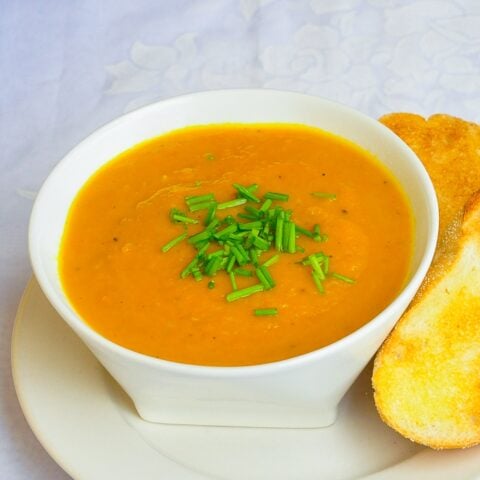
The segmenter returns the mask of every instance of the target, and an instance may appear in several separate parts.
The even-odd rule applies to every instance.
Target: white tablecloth
[[[10,373],[10,338],[16,306],[31,272],[27,255],[27,223],[35,194],[51,169],[69,149],[99,126],[122,113],[155,100],[193,91],[234,87],[263,87],[301,91],[327,97],[357,108],[374,117],[390,111],[411,111],[427,115],[441,111],[480,122],[480,2],[476,0],[162,0],[0,0],[0,218],[1,234],[0,263],[0,379],[0,479],[52,480],[69,478],[46,454],[25,423],[16,399]]]

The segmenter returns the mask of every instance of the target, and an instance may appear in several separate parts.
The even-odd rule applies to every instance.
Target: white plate
[[[373,404],[370,383],[370,368],[366,369],[342,402],[338,421],[331,427],[323,429],[266,429],[180,426],[147,423],[138,417],[129,399],[51,307],[35,281],[31,281],[25,292],[16,318],[12,349],[13,374],[18,397],[28,422],[39,440],[53,458],[75,479],[147,480],[151,479],[186,480],[214,479],[231,480],[292,480],[403,479],[441,480],[480,478],[480,449],[438,452],[423,448],[404,439],[380,422]]]

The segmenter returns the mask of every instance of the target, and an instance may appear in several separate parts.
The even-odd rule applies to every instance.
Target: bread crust
[[[421,288],[393,331],[376,356],[372,380],[375,403],[381,417],[387,424],[409,439],[436,449],[463,448],[480,443],[480,217],[480,126],[446,115],[436,115],[428,119],[412,114],[390,114],[380,120],[407,142],[426,166],[438,195],[440,214],[439,244],[433,263]]]

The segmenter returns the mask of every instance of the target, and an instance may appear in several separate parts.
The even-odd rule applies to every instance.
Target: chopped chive
[[[236,261],[236,259],[235,255],[231,254],[228,260],[226,267],[226,271],[229,273],[232,271]]]
[[[236,199],[217,204],[217,209],[220,210],[224,209],[231,208],[245,204],[248,200],[245,198],[238,198]]]
[[[162,252],[168,252],[171,248],[175,246],[181,242],[186,238],[187,238],[187,233],[183,233],[170,241],[165,245],[162,248]]]
[[[254,315],[259,316],[271,316],[276,315],[278,314],[278,310],[275,308],[265,308],[263,309],[254,309]]]
[[[255,220],[259,217],[258,216],[250,215],[241,213],[236,216],[243,219],[251,220]]]
[[[243,232],[232,233],[228,236],[229,240],[237,241],[241,241],[242,240],[249,235],[249,232],[247,231],[241,231]]]
[[[262,264],[263,267],[269,267],[274,264],[277,263],[280,257],[280,255],[278,254],[276,254]]]
[[[253,241],[253,245],[260,249],[265,251],[269,249],[270,247],[270,243],[267,241],[259,237],[255,237]]]
[[[296,224],[295,225],[295,230],[300,233],[310,238],[313,238],[314,236],[314,234],[306,229]]]
[[[169,217],[171,222],[177,224],[182,222],[178,222],[180,221],[173,219],[174,215],[185,216],[186,216],[184,212],[176,208],[171,208],[169,212]]]
[[[191,224],[197,224],[199,223],[198,220],[187,217],[183,215],[177,214],[173,214],[172,216],[173,220],[180,223]]]
[[[266,199],[259,210],[261,212],[266,212],[270,207],[272,203],[272,200],[270,199]]]
[[[284,220],[283,233],[283,251],[288,252],[288,247],[290,235],[290,231],[293,227],[294,229],[294,224],[288,220]]]
[[[253,193],[257,191],[259,186],[257,185],[259,184],[252,184],[252,185],[245,187],[250,193]]]
[[[216,251],[211,253],[207,255],[208,260],[215,257],[223,257],[225,252],[223,251],[225,250],[218,250]]]
[[[281,193],[273,192],[267,192],[264,196],[265,199],[276,200],[283,201],[287,201],[289,200],[289,196],[290,195]]]
[[[277,218],[275,233],[275,246],[278,251],[283,251],[283,226],[284,220],[283,216],[283,212],[282,210]]]
[[[235,275],[233,271],[232,271],[228,273],[230,274],[229,275],[232,286],[233,291],[237,291],[238,290],[237,283],[235,277]]]
[[[236,259],[237,263],[242,266],[246,264],[248,262],[248,258],[245,257],[239,249],[238,246],[233,245],[231,249],[235,259]]]
[[[315,257],[318,261],[319,264],[321,264],[326,260],[324,259],[328,257],[322,252],[319,252],[312,254],[305,258],[301,260],[300,264],[301,263],[304,265],[311,265],[311,258],[309,257]]]
[[[250,250],[252,246],[255,239],[258,235],[258,230],[254,229],[252,229],[249,233],[244,245],[246,249]]]
[[[296,245],[295,250],[297,252],[304,253],[305,251],[306,250],[302,247],[298,245]]]
[[[253,294],[258,293],[264,290],[264,286],[260,284],[258,284],[239,290],[237,290],[226,295],[226,300],[229,302],[235,301],[239,299],[247,297]]]
[[[197,265],[199,260],[198,259],[196,256],[185,268],[180,274],[181,278],[185,278],[189,275],[190,275],[192,269]]]
[[[235,223],[237,223],[235,219],[232,215],[228,215],[222,220],[222,224],[231,225]]]
[[[209,207],[207,215],[204,222],[205,225],[208,225],[214,220],[216,212],[216,207],[215,205],[211,205],[213,206]]]
[[[237,275],[245,277],[249,277],[253,276],[253,272],[244,268],[236,268],[234,271]]]
[[[321,242],[322,240],[322,235],[320,232],[320,228],[318,224],[315,224],[314,227],[313,235],[313,239],[317,242]]]
[[[249,260],[249,256],[247,252],[241,244],[237,244],[236,247],[241,254],[242,256],[245,260],[245,262],[248,262]]]
[[[325,256],[323,264],[323,270],[325,274],[328,274],[329,270],[330,257],[329,256]]]
[[[256,267],[255,272],[262,285],[264,286],[265,290],[269,290],[275,286],[275,283],[272,278],[268,271],[265,267],[261,266],[257,268]]]
[[[241,196],[256,203],[260,203],[260,199],[259,199],[245,187],[234,182],[233,186],[238,192],[240,196]]]
[[[325,293],[325,289],[322,283],[321,279],[316,271],[312,271],[312,276],[315,284],[319,293],[323,294]]]
[[[324,192],[311,192],[311,195],[318,198],[322,198],[329,199],[333,200],[336,199],[336,194]]]
[[[223,257],[221,257],[221,261],[220,265],[219,270],[224,269],[226,269],[229,259],[228,255]]]
[[[255,271],[256,275],[260,282],[266,290],[270,289],[271,287],[269,282],[268,281],[268,280],[264,274],[260,269],[261,268],[257,268]]]
[[[189,205],[189,211],[193,213],[194,212],[205,209],[209,209],[212,207],[216,206],[216,202],[214,201],[208,201],[200,203],[195,203],[191,205]]]
[[[287,251],[290,253],[295,253],[296,251],[296,232],[295,225],[293,222],[289,222],[289,232],[288,241],[287,245],[288,245]]]
[[[353,284],[357,282],[353,279],[344,275],[332,272],[330,275],[332,277],[350,284]]]
[[[185,197],[185,201],[187,204],[189,206],[200,203],[203,203],[207,201],[213,201],[215,196],[211,193],[208,194],[199,195],[193,196],[189,196]]]
[[[259,266],[260,270],[262,271],[268,282],[271,288],[275,287],[276,286],[276,282],[273,279],[270,273],[266,267],[264,266]]]
[[[245,223],[241,223],[239,224],[239,228],[242,230],[248,230],[261,228],[263,225],[262,221],[252,221],[254,222]]]
[[[207,285],[208,287],[208,289],[212,289],[215,288],[215,282],[214,280],[210,280]]]
[[[323,272],[318,259],[314,254],[308,257],[309,259],[314,272],[317,274],[320,279],[320,280],[324,280],[325,278],[324,272]]]
[[[206,153],[205,155],[205,159],[210,161],[215,160],[216,156],[211,153]]]
[[[270,233],[270,228],[271,226],[269,222],[267,221],[264,226],[263,231],[263,235],[268,237]]]
[[[215,239],[222,239],[227,237],[232,233],[236,232],[237,230],[237,226],[236,224],[232,224],[219,231],[214,234]]]
[[[257,209],[256,208],[249,205],[248,204],[245,208],[245,211],[256,218],[257,219],[261,216],[261,212]]]
[[[203,278],[203,276],[200,271],[198,267],[196,267],[191,270],[193,276],[196,281],[201,281]]]
[[[222,261],[222,257],[216,256],[209,260],[205,269],[205,274],[209,276],[211,276],[215,275],[217,271],[220,267]]]
[[[200,247],[197,253],[197,257],[199,257],[203,255],[206,251],[210,245],[210,242],[208,241],[206,241],[205,244]],[[194,245],[197,247],[199,246],[200,242],[199,242]]]
[[[259,263],[259,259],[257,250],[253,249],[251,250],[250,251],[250,255],[252,263],[254,266],[258,266]]]
[[[213,218],[206,226],[206,230],[210,231],[215,230],[216,227],[220,224],[220,220],[216,218]]]
[[[203,231],[197,234],[192,236],[188,239],[188,243],[192,244],[196,244],[201,241],[205,240],[209,240],[211,238],[212,234],[211,232],[207,230],[203,230]]]

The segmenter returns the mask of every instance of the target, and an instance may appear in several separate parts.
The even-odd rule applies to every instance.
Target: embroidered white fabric
[[[17,303],[31,271],[27,255],[27,222],[35,194],[51,169],[69,149],[99,126],[122,113],[162,98],[195,91],[235,87],[264,87],[300,91],[340,101],[375,117],[391,111],[409,111],[427,115],[440,111],[480,122],[480,2],[473,0],[167,0],[121,0],[45,1],[25,0],[20,2],[0,0],[0,73],[2,92],[0,99],[0,223],[1,227],[0,270],[0,363],[0,479],[68,479],[43,450],[24,421],[12,386],[9,357],[10,335]]]

